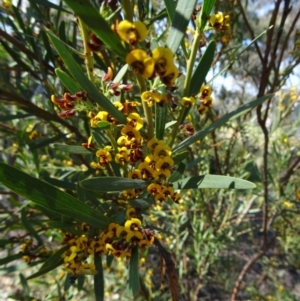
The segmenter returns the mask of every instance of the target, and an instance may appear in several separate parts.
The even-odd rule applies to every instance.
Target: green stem
[[[185,80],[183,90],[183,97],[187,97],[189,93],[190,84],[194,65],[201,37],[201,35],[197,30],[195,34],[194,39],[191,50],[190,56],[187,63],[187,68]],[[173,126],[172,136],[171,137],[170,147],[172,147],[175,141],[175,139],[178,133],[178,129],[180,125],[183,121],[184,111],[185,113],[186,107],[181,105],[179,114],[177,119],[177,123]]]
[[[149,140],[154,137],[154,130],[152,116],[152,108],[148,106],[148,105],[146,102],[142,101],[143,108],[147,123],[148,131],[148,140]],[[140,94],[141,94],[146,91],[147,91],[147,89],[145,81],[142,77],[142,76],[138,74],[137,77],[138,84],[140,89]]]
[[[188,95],[189,90],[192,74],[192,73],[196,57],[199,46],[201,35],[198,31],[196,31],[193,42],[191,51],[190,56],[187,63],[187,69],[186,74],[183,91],[183,97],[189,96]]]
[[[132,0],[123,0],[121,1],[124,15],[126,20],[130,21],[131,23],[133,19],[132,2]]]
[[[94,62],[93,53],[90,49],[88,45],[88,44],[90,40],[90,31],[88,28],[80,18],[79,19],[79,24],[83,41],[84,51],[85,63],[89,80],[92,82],[94,82],[94,72],[93,74]]]

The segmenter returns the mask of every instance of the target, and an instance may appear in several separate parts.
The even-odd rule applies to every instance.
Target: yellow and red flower
[[[140,21],[130,22],[128,20],[124,20],[119,23],[117,28],[117,32],[120,38],[130,45],[134,46],[139,42],[144,41],[147,35],[147,28],[144,23]]]
[[[153,75],[154,69],[154,62],[153,58],[148,56],[146,52],[140,49],[136,49],[132,51],[127,55],[126,59],[126,63],[132,67],[132,71],[134,75],[139,74],[144,78],[149,78]]]

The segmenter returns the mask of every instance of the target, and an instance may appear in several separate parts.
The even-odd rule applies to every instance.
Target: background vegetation
[[[213,88],[214,104],[211,112],[200,118],[196,111],[191,113],[191,121],[196,132],[250,101],[268,94],[272,95],[266,102],[218,128],[187,148],[188,153],[182,162],[186,165],[185,176],[204,174],[223,175],[246,179],[256,184],[256,188],[249,190],[207,189],[188,190],[183,194],[181,203],[153,207],[147,218],[162,234],[161,244],[170,252],[178,270],[181,300],[299,300],[300,294],[300,236],[299,125],[300,4],[297,0],[255,1],[220,1],[216,0],[213,12],[221,11],[230,16],[230,30],[212,31],[205,33],[207,43],[198,49],[197,60],[201,58],[213,38],[216,42],[216,49],[206,80]],[[89,158],[84,154],[68,153],[60,144],[75,146],[87,141],[90,133],[87,113],[80,110],[74,118],[60,118],[58,109],[51,101],[51,95],[61,95],[67,91],[55,72],[55,68],[67,69],[46,33],[49,29],[67,45],[78,64],[84,66],[83,43],[73,11],[63,2],[41,1],[20,1],[11,6],[9,1],[2,1],[0,33],[0,108],[1,162],[15,167],[32,176],[43,180],[75,197],[82,193],[77,185],[89,168]],[[0,206],[1,288],[3,300],[95,300],[93,283],[94,277],[90,275],[80,275],[74,285],[62,266],[29,279],[53,253],[60,248],[65,226],[70,220],[55,216],[51,210],[37,205],[1,186]],[[169,283],[159,249],[153,246],[141,254],[139,265],[141,291],[133,300],[170,300]],[[148,25],[152,44],[168,40],[169,24],[166,6],[175,7],[177,1],[135,1],[135,14]],[[110,264],[109,257],[103,261],[105,284],[104,300],[132,300],[126,289],[128,274],[128,262],[115,260]],[[192,39],[191,33],[187,32],[184,40],[175,55],[181,75],[175,84],[181,92],[185,74],[185,48],[189,49]],[[101,78],[107,71],[106,56],[111,54],[103,48],[94,54],[96,77]],[[29,263],[24,262],[24,244],[29,245],[29,252],[32,256]],[[102,1],[112,10],[121,4],[117,1]],[[187,126],[179,131],[179,141],[185,139],[188,131]],[[99,9],[101,1],[90,1]],[[188,27],[193,28],[195,24],[192,18]],[[174,103],[178,102],[175,91]]]

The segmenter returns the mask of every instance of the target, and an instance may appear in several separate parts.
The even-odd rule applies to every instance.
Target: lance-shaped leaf
[[[64,252],[68,250],[69,246],[65,246],[59,250],[51,255],[43,264],[39,270],[39,271],[27,277],[27,280],[35,278],[45,274],[51,271],[62,264],[63,264],[63,260],[62,255]]]
[[[98,10],[93,6],[89,0],[82,1],[80,0],[63,0],[85,24],[98,36],[105,45],[117,54],[124,60],[127,54],[125,49],[116,34],[112,30],[110,26],[104,18],[100,15]]]
[[[186,166],[186,165],[181,162],[181,164],[180,162],[176,170],[176,171],[173,172],[168,181],[171,182],[171,183],[176,181],[179,180],[182,176],[185,170]]]
[[[73,145],[57,144],[53,144],[53,146],[55,149],[63,151],[69,153],[85,155],[90,155],[94,153],[88,149],[85,148],[85,147],[77,145]]]
[[[4,258],[0,259],[0,266],[8,263],[15,260],[22,258],[23,254],[19,253],[17,254],[11,255]]]
[[[225,189],[223,188],[238,189],[252,189],[256,187],[256,185],[250,182],[245,180],[227,176],[215,175],[198,175],[200,176],[191,177],[183,179],[173,183],[174,189],[193,189],[210,188]]]
[[[33,202],[52,211],[63,214],[68,217],[76,219],[87,223],[96,228],[106,228],[111,221],[110,219],[72,196],[45,182],[31,176],[15,168],[0,162],[0,182],[7,187],[16,193]]]
[[[188,138],[183,141],[173,149],[174,153],[179,151],[199,140],[202,139],[208,134],[220,127],[227,122],[236,118],[245,113],[249,111],[253,108],[263,103],[263,102],[271,97],[271,95],[265,95],[240,107],[232,112],[229,113],[223,116],[212,124],[204,129],[196,133],[192,136]]]
[[[175,9],[174,0],[164,0],[164,1],[166,8],[169,19],[169,21],[172,21],[173,18],[175,13]]]
[[[111,102],[109,99],[104,96],[88,78],[77,63],[63,42],[56,37],[51,31],[47,31],[48,36],[58,53],[64,62],[70,73],[82,90],[88,92],[88,98],[96,102],[105,110],[121,122],[126,124],[126,119],[124,115],[120,112],[117,109]]]
[[[129,276],[127,288],[133,297],[134,296],[138,293],[140,289],[139,274],[138,265],[139,267],[139,259],[138,248],[139,247],[135,246],[132,251],[129,267]]]
[[[143,180],[135,179],[137,180],[131,179],[129,179],[121,177],[99,177],[95,178],[92,178],[81,181],[80,184],[83,188],[90,190],[106,192],[122,191],[128,189],[142,189],[147,186],[147,182]]]
[[[167,45],[172,51],[174,53],[176,52],[180,44],[187,27],[191,19],[191,16],[194,10],[195,5],[197,1],[195,0],[188,0],[190,1],[183,0],[179,0],[177,3],[176,9],[172,21],[172,26],[169,33],[167,41]],[[173,14],[172,10],[167,12]]]
[[[204,0],[203,3],[203,5],[201,11],[201,17],[200,15],[201,21],[200,32],[202,32],[209,18],[210,14],[215,2],[215,0]]]
[[[100,256],[95,254],[94,257],[94,262],[97,273],[98,274],[94,275],[94,286],[95,300],[98,301],[103,301],[104,299],[104,273],[102,263],[102,259]]]
[[[55,72],[58,77],[63,84],[69,92],[73,93],[73,94],[80,91],[81,89],[79,85],[65,72],[58,68],[54,70],[56,71]]]
[[[156,104],[155,105],[155,137],[160,140],[164,139],[165,127],[168,116],[168,108],[165,104],[162,108],[160,105]]]
[[[215,41],[211,41],[208,45],[208,46],[193,74],[192,77],[189,91],[189,95],[198,94],[201,86],[204,82],[204,81],[213,61],[216,47],[216,43]]]

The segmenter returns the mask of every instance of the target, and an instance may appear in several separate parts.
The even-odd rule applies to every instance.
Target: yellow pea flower
[[[135,130],[140,130],[143,126],[144,121],[140,116],[139,114],[134,112],[135,113],[131,113],[126,117],[128,118],[126,118],[129,124],[135,128],[137,129]]]
[[[99,163],[102,164],[107,164],[112,161],[112,159],[111,154],[107,151],[103,149],[101,149],[96,152],[96,156],[99,157]]]
[[[133,138],[138,141],[141,139],[141,136],[138,130],[134,127],[130,125],[127,125],[122,128],[121,133],[122,135],[127,137],[128,140],[131,140]]]
[[[178,77],[179,73],[177,68],[173,63],[166,71],[164,75],[160,78],[163,83],[168,87],[170,87],[174,86],[175,81]]]
[[[128,232],[127,233],[126,237],[126,241],[129,242],[132,238],[136,238],[140,240],[143,239],[143,235],[140,230],[141,226],[141,221],[137,218],[131,218],[131,219],[126,221],[124,227],[124,231]]]
[[[132,23],[127,20],[124,20],[119,23],[117,30],[117,32],[120,38],[129,44],[134,46],[135,45],[139,42],[144,41],[147,35],[147,28],[143,22],[139,21],[139,20]]]
[[[164,76],[167,70],[173,65],[174,65],[173,59],[173,55],[172,51],[168,48],[158,47],[159,48],[155,48],[152,52],[152,56],[155,64],[155,72],[160,76]]]
[[[183,97],[181,101],[181,105],[185,106],[186,107],[190,107],[195,104],[195,98],[191,96],[192,97]]]
[[[212,94],[212,90],[210,86],[208,85],[202,85],[200,89],[200,98],[205,98],[211,95]]]
[[[138,49],[134,49],[136,50],[132,50],[127,56],[126,59],[126,63],[132,67],[133,73],[134,75],[139,74],[144,78],[149,78],[153,75],[154,69],[154,61],[152,57],[147,56],[147,54],[145,51]]]

